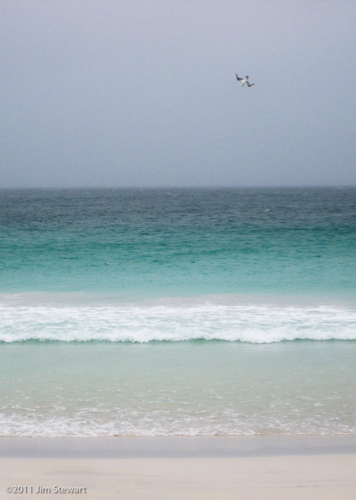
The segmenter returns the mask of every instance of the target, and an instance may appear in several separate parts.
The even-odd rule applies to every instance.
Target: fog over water
[[[356,74],[356,3],[348,1],[263,0],[247,2],[237,0],[175,1],[144,0],[126,1],[4,1],[0,2],[1,127],[0,134],[0,187],[108,187],[346,185],[356,185],[354,134],[356,103],[354,85]],[[248,88],[235,80],[235,74],[248,77],[255,86]]]

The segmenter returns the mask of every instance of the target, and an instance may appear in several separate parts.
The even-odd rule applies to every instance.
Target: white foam
[[[240,415],[232,415],[228,418],[222,419],[220,414],[211,415],[210,419],[191,416],[184,418],[167,419],[144,418],[134,422],[129,419],[120,419],[108,421],[101,419],[91,420],[80,415],[74,415],[70,418],[62,417],[53,417],[33,414],[29,417],[15,415],[11,416],[0,415],[0,436],[5,437],[21,436],[42,437],[91,437],[132,436],[142,437],[159,436],[206,436],[227,435],[232,436],[245,435],[316,435],[355,434],[356,430],[355,421],[341,422],[325,415],[298,416],[298,418],[291,418],[284,415],[274,416],[258,413],[250,415],[248,419]]]
[[[267,343],[298,339],[319,340],[356,340],[356,308],[329,304],[325,305],[298,306],[279,304],[224,303],[209,301],[171,301],[151,303],[108,303],[101,305],[96,303],[89,305],[84,302],[76,302],[72,305],[47,303],[26,304],[22,301],[1,300],[0,305],[0,342],[14,342],[32,340],[69,342],[74,341],[144,342],[157,341],[185,341],[199,339]]]

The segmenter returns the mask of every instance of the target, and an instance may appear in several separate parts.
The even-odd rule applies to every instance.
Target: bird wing
[[[253,83],[251,84],[248,82],[246,82],[248,87],[250,87],[256,84]]]
[[[239,78],[237,74],[235,74],[238,81],[244,80],[242,79],[244,78]]]

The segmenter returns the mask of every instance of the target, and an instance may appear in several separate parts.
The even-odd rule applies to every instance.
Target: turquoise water
[[[84,291],[92,293],[112,292],[124,297],[183,296],[187,295],[245,293],[356,294],[355,246],[356,242],[355,189],[262,189],[178,190],[0,191],[1,257],[1,291]]]
[[[154,435],[344,433],[356,432],[355,410],[356,288],[356,188],[340,189],[209,189],[113,190],[0,190],[0,408],[0,435]]]

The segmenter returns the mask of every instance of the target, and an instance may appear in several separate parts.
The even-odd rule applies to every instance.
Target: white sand
[[[193,500],[197,499],[212,500],[269,500],[356,500],[356,436],[333,436],[198,437],[194,438],[165,437],[145,438],[93,438],[89,439],[73,438],[0,438],[0,499],[22,498],[39,499],[72,498],[130,500]],[[68,488],[78,488],[72,493],[68,493]],[[62,487],[62,493],[55,493]],[[10,493],[7,487],[14,488]]]
[[[11,498],[74,498],[139,500],[202,499],[285,500],[289,499],[332,500],[356,500],[356,455],[336,455],[211,458],[170,458],[76,459],[0,458],[0,498],[9,500]],[[8,486],[12,487],[19,486],[33,488],[33,494],[16,494],[5,491]],[[55,493],[55,486],[63,488],[78,488],[79,494]],[[44,493],[35,493],[39,489]]]

